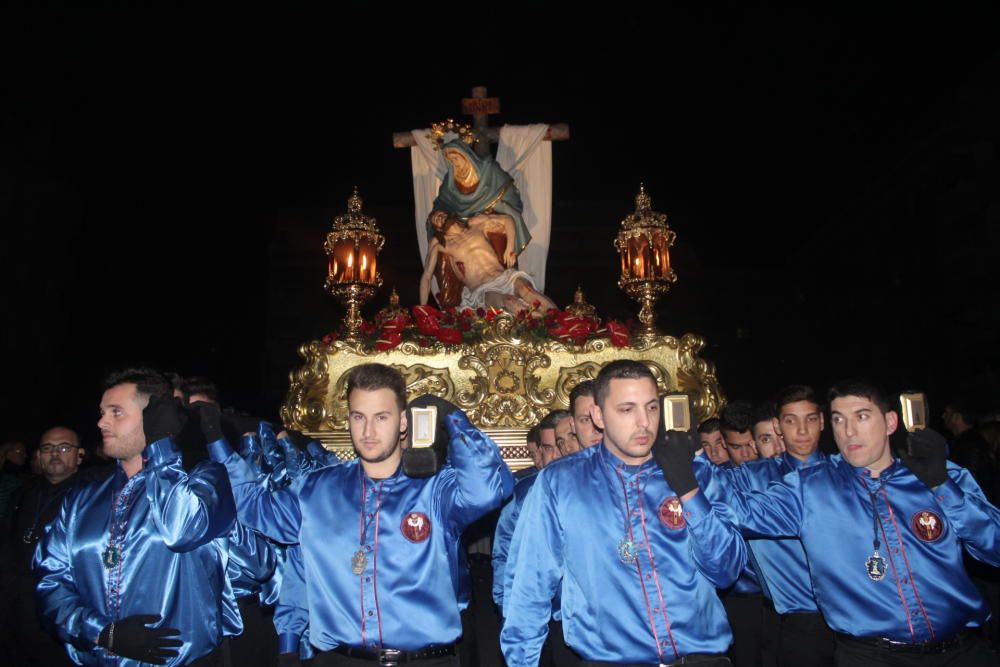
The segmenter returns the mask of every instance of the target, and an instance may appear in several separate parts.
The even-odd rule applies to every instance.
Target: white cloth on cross
[[[505,125],[501,128],[497,154],[498,164],[513,177],[522,199],[524,221],[532,237],[529,243],[518,259],[518,268],[527,273],[538,290],[544,292],[546,264],[551,232],[552,180],[552,143],[544,140],[549,127],[545,123],[520,126]],[[426,258],[428,245],[426,222],[443,179],[447,171],[440,151],[435,150],[433,141],[427,138],[430,129],[410,131],[416,143],[411,149],[411,161],[415,207],[415,220],[421,263]],[[439,291],[435,281],[433,292]]]

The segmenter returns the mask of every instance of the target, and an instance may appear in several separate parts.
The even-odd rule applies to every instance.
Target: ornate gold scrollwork
[[[506,459],[514,466],[526,465],[523,434],[550,410],[568,407],[568,394],[578,382],[595,377],[604,363],[621,358],[641,360],[651,367],[661,391],[684,391],[692,395],[692,409],[698,421],[712,416],[726,403],[711,363],[697,356],[705,345],[704,339],[690,333],[679,339],[669,336],[642,337],[631,347],[616,348],[605,338],[590,339],[582,346],[568,345],[555,340],[531,341],[520,339],[515,318],[506,314],[495,317],[479,343],[447,346],[441,344],[425,347],[408,342],[384,353],[367,350],[357,344],[338,341],[325,345],[315,340],[298,348],[305,365],[291,373],[291,385],[281,413],[284,424],[318,438],[345,458],[353,456],[348,432],[345,387],[347,371],[359,363],[377,361],[397,368],[404,374],[409,397],[430,393],[452,401],[465,410],[471,421],[491,435],[499,444]]]

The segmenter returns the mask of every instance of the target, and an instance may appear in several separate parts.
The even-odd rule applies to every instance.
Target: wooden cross
[[[479,140],[475,146],[476,153],[482,156],[488,154],[491,145],[499,141],[500,128],[488,126],[488,116],[500,113],[500,102],[498,97],[487,97],[487,87],[479,86],[472,89],[471,97],[462,99],[461,105],[462,114],[473,116],[473,129]],[[569,125],[562,123],[550,125],[544,140],[551,141],[568,140],[570,135]],[[407,148],[416,145],[411,132],[394,132],[393,137],[393,147],[398,148]]]

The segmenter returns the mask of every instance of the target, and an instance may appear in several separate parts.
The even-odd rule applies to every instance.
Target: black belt
[[[343,645],[339,645],[330,651],[348,657],[375,662],[381,665],[394,665],[405,662],[418,661],[456,655],[455,645],[434,646],[414,651],[384,648],[379,650],[371,650]]]
[[[650,664],[640,663],[627,663],[627,664],[602,661],[581,661],[581,665],[588,667],[672,667],[684,665],[696,665],[700,663],[713,662],[726,658],[725,654],[688,654],[668,663],[654,663]]]
[[[891,652],[922,654],[941,654],[958,648],[972,635],[967,630],[954,637],[946,640],[917,643],[909,643],[896,641],[888,638],[859,637],[838,632],[836,637],[880,650]]]

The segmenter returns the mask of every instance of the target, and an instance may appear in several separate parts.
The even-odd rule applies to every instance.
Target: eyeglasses
[[[78,446],[67,443],[52,444],[48,443],[40,446],[38,451],[42,454],[50,454],[56,452],[63,454],[71,452],[78,448]]]

